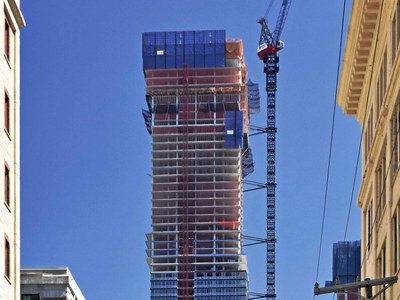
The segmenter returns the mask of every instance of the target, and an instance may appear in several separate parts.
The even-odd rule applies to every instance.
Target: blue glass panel
[[[144,45],[143,48],[143,56],[155,56],[156,52],[156,47],[153,45]]]
[[[196,31],[195,34],[195,44],[203,44],[205,43],[205,39],[204,36],[205,32],[203,31]]]
[[[224,113],[225,121],[225,148],[241,148],[243,145],[243,111],[228,111]]]
[[[356,241],[354,242],[339,242],[334,244],[333,249],[333,278],[338,278],[341,283],[346,283],[355,281],[355,278],[360,275],[360,264],[361,266],[360,258],[361,254],[360,247],[360,241]]]
[[[205,51],[204,44],[196,44],[195,47],[195,52],[196,56],[198,54],[204,55]]]
[[[156,45],[165,45],[166,39],[165,40],[166,33],[164,32],[156,32]]]
[[[218,54],[225,54],[225,44],[223,43],[224,44],[220,43],[216,43],[218,44],[215,44],[215,53]]]
[[[225,30],[217,30],[216,29],[215,34],[216,43],[225,43]]]
[[[192,44],[193,46],[195,39],[195,32],[193,31],[186,31],[184,32],[184,36],[185,40],[184,41],[185,45],[189,45]]]
[[[194,55],[185,54],[184,58],[184,62],[186,62],[187,63],[189,68],[193,68],[195,66],[195,62]]]
[[[144,70],[149,69],[155,69],[155,56],[144,56],[143,59],[143,68]]]
[[[215,61],[216,63],[215,54],[213,55],[207,55],[206,53],[205,58],[205,67],[215,67]]]
[[[182,55],[183,57],[184,53],[184,45],[182,44],[176,44],[176,55]]]
[[[165,48],[166,51],[165,52],[166,55],[174,55],[176,54],[176,50],[175,45],[176,44],[170,45],[167,44]]]
[[[225,54],[216,54],[215,57],[216,57],[215,64],[216,67],[225,67]]]
[[[175,45],[176,41],[176,32],[166,32],[166,45]]]
[[[194,44],[185,44],[184,51],[185,55],[193,55],[195,54],[194,49]]]
[[[179,68],[183,68],[184,58],[184,56],[182,55],[176,55],[176,60],[175,65],[176,63],[176,68],[181,69]]]
[[[215,30],[208,30],[210,31],[205,31],[205,43],[208,44],[215,44]]]
[[[165,55],[157,55],[156,58],[156,68],[159,69],[165,69],[165,63],[166,65],[165,59]]]
[[[205,54],[215,54],[215,43],[206,43],[205,46]]]
[[[176,44],[179,45],[179,44],[183,45],[184,43],[184,32],[176,32]]]
[[[176,56],[174,55],[166,55],[166,68],[168,69],[172,69],[176,68]]]
[[[155,36],[156,36],[155,32],[146,32],[142,34],[142,41],[143,45],[155,45]]]
[[[203,68],[205,65],[205,59],[204,55],[200,54],[196,54],[195,57],[195,67],[198,68]]]

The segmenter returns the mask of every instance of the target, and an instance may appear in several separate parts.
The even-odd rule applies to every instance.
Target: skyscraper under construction
[[[249,94],[250,87],[246,83],[246,68],[243,57],[242,42],[237,39],[225,39],[225,30],[209,30],[207,31],[153,32],[143,33],[143,65],[146,84],[146,99],[148,107],[143,113],[147,129],[152,138],[152,231],[147,234],[147,253],[151,276],[151,299],[239,300],[248,299],[248,281],[246,257],[243,251],[242,231],[243,227],[243,190],[242,179],[254,170],[248,139],[249,113],[259,111],[259,98],[257,94]]]

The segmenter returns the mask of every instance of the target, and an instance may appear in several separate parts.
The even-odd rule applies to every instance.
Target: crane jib
[[[279,41],[288,13],[290,6],[292,0],[284,0],[281,7],[277,21],[273,35],[273,40],[276,44]]]

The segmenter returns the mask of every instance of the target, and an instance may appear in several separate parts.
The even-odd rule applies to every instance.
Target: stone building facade
[[[0,161],[2,165],[2,177],[0,187],[0,194],[3,199],[0,212],[0,299],[19,299],[20,231],[20,122],[20,84],[19,80],[20,76],[20,29],[25,26],[25,22],[21,13],[19,6],[19,0],[3,0],[1,13],[3,38],[0,41],[0,49],[3,53],[0,64],[0,84],[1,96],[3,103],[1,106],[0,118],[3,125],[3,129],[0,133]]]
[[[362,214],[361,279],[370,278],[372,279],[398,275],[400,264],[400,174],[400,139],[399,135],[400,119],[400,0],[354,0],[352,6],[337,101],[345,113],[355,117],[362,127],[362,180],[357,202]],[[384,295],[380,295],[381,299],[400,299],[400,281],[386,291]],[[374,294],[378,291],[379,287],[374,287]]]

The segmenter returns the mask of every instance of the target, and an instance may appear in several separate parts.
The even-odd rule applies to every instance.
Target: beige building
[[[0,41],[0,49],[3,53],[0,64],[0,88],[2,92],[3,103],[0,118],[4,128],[1,132],[0,137],[0,158],[3,168],[2,174],[3,178],[0,185],[0,194],[4,200],[0,210],[0,299],[19,299],[20,236],[20,122],[19,116],[20,106],[20,28],[24,27],[25,23],[19,7],[19,0],[3,0],[1,13],[3,38]]]
[[[400,112],[400,0],[353,0],[337,101],[345,113],[355,117],[362,127],[362,180],[357,203],[361,209],[362,217],[362,224],[361,269],[362,279],[369,278],[378,278],[399,275],[400,259],[400,177],[399,173],[400,165],[400,140],[399,136]],[[386,299],[400,299],[400,281],[386,291]]]

